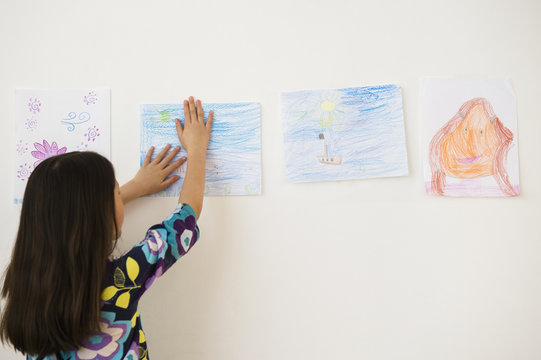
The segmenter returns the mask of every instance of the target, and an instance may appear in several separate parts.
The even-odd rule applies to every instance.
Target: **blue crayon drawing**
[[[402,107],[401,88],[395,84],[381,86],[350,88],[330,90],[311,90],[282,93],[282,115],[284,131],[286,175],[289,182],[308,182],[357,179],[408,175],[408,167]]]
[[[207,154],[205,195],[255,195],[261,193],[261,146],[260,123],[260,103],[208,103],[203,105],[205,110],[204,116],[207,120],[209,110],[214,110],[214,120]],[[175,146],[180,146],[177,135],[174,119],[178,118],[184,124],[183,104],[142,104],[140,108],[141,114],[141,130],[140,161],[141,165],[151,145],[155,147],[155,154],[168,144]],[[152,196],[178,196],[183,182],[186,164],[183,164],[174,174],[180,176],[180,180],[161,192]],[[187,156],[183,148],[176,158]]]
[[[61,124],[62,123],[68,126],[67,129],[68,131],[73,132],[75,129],[75,125],[78,125],[89,121],[91,117],[91,115],[87,112],[81,112],[78,116],[76,112],[68,112],[68,117],[61,120]]]

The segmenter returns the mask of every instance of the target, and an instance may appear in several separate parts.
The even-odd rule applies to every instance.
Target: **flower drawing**
[[[65,153],[66,153],[68,147],[63,147],[59,149],[57,143],[53,141],[51,145],[46,141],[48,140],[43,140],[43,144],[37,143],[33,143],[36,150],[31,152],[32,156],[38,160],[34,163],[34,167],[35,167],[44,160],[51,157]]]
[[[87,94],[89,95],[85,95],[83,101],[84,101],[86,105],[95,104],[97,101],[98,100],[97,95],[94,91],[92,91]]]
[[[25,123],[25,126],[27,130],[32,131],[36,128],[38,124],[37,120],[33,117],[30,117],[29,119],[28,117]]]
[[[25,163],[21,165],[20,165],[18,170],[17,173],[17,178],[18,178],[22,181],[23,181],[27,180],[30,175],[32,171],[32,167],[26,163]]]
[[[19,140],[19,141],[16,146],[16,150],[17,154],[21,156],[25,154],[28,149],[28,143],[24,143],[23,140]]]
[[[30,98],[28,104],[29,111],[35,114],[39,112],[40,112],[41,107],[42,105],[38,98]]]
[[[77,150],[79,151],[83,151],[88,149],[88,144],[87,144],[83,142],[81,142],[80,145],[77,146]]]
[[[95,141],[98,136],[100,136],[99,130],[100,129],[95,126],[91,127],[89,127],[87,133],[84,134],[85,137],[86,135],[88,143],[89,142],[92,141]]]

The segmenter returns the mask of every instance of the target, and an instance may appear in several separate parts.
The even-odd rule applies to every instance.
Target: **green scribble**
[[[246,184],[248,185],[245,185],[245,194],[250,195],[254,194],[254,190],[253,192],[252,188],[250,184]]]
[[[170,109],[158,110],[154,105],[154,109],[160,114],[160,121],[164,123],[167,122],[169,122],[171,119],[171,114],[172,110]]]
[[[224,194],[226,195],[230,194],[231,190],[231,185],[229,184],[224,184]]]

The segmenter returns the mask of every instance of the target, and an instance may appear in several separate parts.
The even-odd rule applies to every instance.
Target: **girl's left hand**
[[[173,162],[170,161],[177,155],[180,150],[178,146],[168,153],[172,145],[168,145],[158,153],[155,159],[151,161],[151,158],[154,151],[154,147],[150,148],[141,167],[133,179],[121,187],[120,194],[123,202],[126,203],[140,196],[156,193],[165,189],[179,179],[179,175],[174,175],[166,179],[166,177],[172,173],[186,161],[185,156]]]

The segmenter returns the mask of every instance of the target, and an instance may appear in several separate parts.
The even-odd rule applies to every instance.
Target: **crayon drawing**
[[[32,156],[38,160],[33,163],[34,168],[45,159],[58,155],[66,153],[67,149],[65,146],[60,148],[58,146],[54,140],[51,145],[44,139],[42,144],[38,143],[39,142],[34,143],[35,151],[31,151]]]
[[[109,89],[16,89],[15,94],[15,126],[16,142],[13,154],[15,160],[14,179],[15,177],[14,203],[21,204],[26,183],[34,168],[45,159],[70,151],[83,150],[90,150],[98,152],[105,156],[110,158],[110,120]]]
[[[402,108],[401,88],[395,85],[379,86],[340,89],[287,92],[282,94],[282,112],[286,158],[286,175],[289,182],[298,182],[326,181],[399,176],[408,175],[408,167]]]
[[[214,120],[207,154],[205,195],[252,195],[261,193],[261,151],[260,128],[260,103],[204,103],[206,121],[209,109],[214,111]],[[169,144],[173,146],[179,145],[174,119],[178,118],[184,124],[183,104],[142,104],[140,109],[141,113],[141,133],[140,162],[142,163],[149,148],[153,146],[158,150]],[[178,196],[183,182],[186,164],[183,164],[175,174],[180,176],[179,180],[163,191],[150,196]],[[183,148],[176,158],[187,156]]]
[[[496,197],[517,196],[520,192],[517,179],[518,156],[516,149],[509,155],[514,146],[515,136],[513,131],[504,124],[505,121],[512,129],[516,128],[516,120],[513,115],[514,99],[505,81],[491,80],[441,80],[431,79],[425,84],[430,89],[426,91],[425,102],[425,122],[433,131],[432,135],[427,131],[427,146],[425,164],[425,186],[428,194],[443,196],[479,196]],[[434,104],[440,104],[444,101],[454,104],[455,108],[446,112],[434,112]],[[503,112],[506,118],[499,116],[494,109],[496,103]],[[508,173],[508,159],[511,163],[513,171]],[[468,97],[474,95],[482,95],[487,97]],[[459,88],[463,81],[464,90]],[[495,99],[494,105],[489,99]]]

